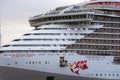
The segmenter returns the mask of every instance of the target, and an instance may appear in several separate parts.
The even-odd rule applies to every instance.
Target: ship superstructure
[[[36,28],[30,32],[25,34],[21,37],[12,41],[12,42],[7,45],[5,45],[1,48],[0,53],[1,51],[0,58],[0,70],[1,68],[0,78],[3,80],[22,80],[35,80],[82,80],[120,80],[120,1],[118,0],[93,0],[95,1],[90,1],[74,5],[66,6],[59,7],[49,12],[35,16],[29,19],[30,25]]]

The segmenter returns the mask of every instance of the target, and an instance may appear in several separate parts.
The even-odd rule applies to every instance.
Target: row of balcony
[[[97,32],[103,32],[116,33],[120,33],[120,29],[115,29],[105,28],[101,28],[94,31]]]
[[[83,55],[98,55],[111,56],[120,56],[120,52],[116,52],[106,51],[91,51],[82,50],[76,54]]]
[[[80,39],[82,40],[77,40],[76,44],[77,43],[85,43],[98,44],[120,44],[120,41],[118,40],[102,40],[92,39],[94,40],[90,39]]]
[[[90,34],[89,34],[85,37],[90,38],[115,38],[120,39],[120,35],[116,34],[106,34],[108,33],[104,34],[94,33]],[[103,33],[104,33],[104,32],[103,31]]]
[[[113,17],[103,16],[99,16],[95,15],[94,18],[94,20],[101,21],[111,21],[116,22],[120,22],[120,17]]]
[[[80,44],[82,45],[76,44],[74,44],[69,46],[68,45],[67,49],[91,49],[104,50],[120,50],[120,46],[107,45],[91,45],[93,44],[89,45],[86,45],[82,44],[84,45]]]

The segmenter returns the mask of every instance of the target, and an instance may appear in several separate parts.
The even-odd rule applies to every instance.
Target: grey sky
[[[30,26],[28,21],[29,17],[31,17],[42,13],[53,9],[57,7],[62,6],[74,4],[79,3],[85,0],[0,0],[0,19],[2,30],[2,44],[6,44],[10,42],[12,40],[16,38],[18,38],[23,34],[29,32],[32,28]]]

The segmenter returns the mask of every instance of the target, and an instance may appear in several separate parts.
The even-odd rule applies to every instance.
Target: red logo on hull
[[[79,76],[79,72],[80,68],[82,70],[88,69],[87,62],[85,59],[84,61],[80,61],[72,63],[69,65],[70,70],[74,73],[78,74]]]

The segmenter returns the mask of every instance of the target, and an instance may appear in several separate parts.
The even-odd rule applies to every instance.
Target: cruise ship
[[[17,38],[12,41],[8,44],[3,46],[0,50],[0,80],[120,80],[120,0],[90,0],[92,1],[88,1],[73,5],[65,6],[58,7],[53,10],[50,11],[43,14],[37,15],[30,18],[29,19],[30,26],[34,28],[33,30],[28,33],[26,33],[19,38]]]

